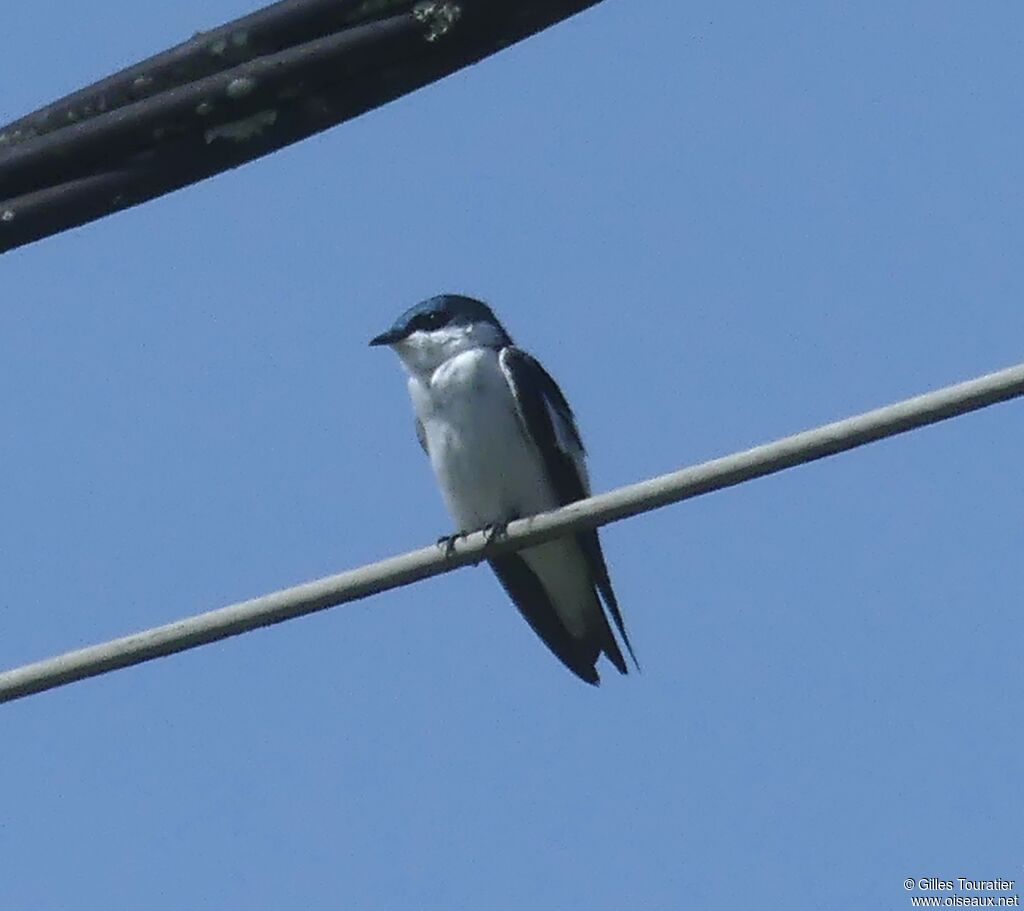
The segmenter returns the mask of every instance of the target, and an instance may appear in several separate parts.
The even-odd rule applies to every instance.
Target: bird
[[[538,360],[517,346],[487,303],[461,294],[442,294],[421,302],[403,312],[388,330],[371,339],[370,346],[390,346],[406,370],[418,441],[428,456],[445,504],[460,533],[484,529],[499,535],[509,522],[562,506],[590,495],[584,447],[573,413],[562,390]],[[612,585],[596,529],[588,529],[518,551],[491,557],[488,562],[508,596],[543,643],[577,678],[596,686],[600,681],[596,663],[603,653],[621,674],[628,674],[627,664],[609,621],[609,615],[635,666],[639,668]]]

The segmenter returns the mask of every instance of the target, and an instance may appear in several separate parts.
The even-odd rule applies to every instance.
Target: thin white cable
[[[555,511],[510,523],[507,536],[488,545],[482,531],[460,540],[451,556],[432,546],[97,645],[87,647],[0,673],[0,702],[4,702],[215,641],[362,598],[452,570],[488,556],[542,542],[579,529],[598,526],[730,486],[1024,395],[1024,366],[1020,365],[941,389],[741,452],[591,497]]]

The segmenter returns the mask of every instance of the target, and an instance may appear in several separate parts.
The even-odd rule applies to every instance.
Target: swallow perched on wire
[[[408,386],[416,417],[417,436],[430,461],[447,507],[459,530],[501,529],[510,521],[562,506],[590,495],[584,448],[571,408],[558,385],[536,359],[516,346],[489,306],[470,297],[448,294],[429,299],[404,312],[389,330],[375,337],[369,344],[391,346],[408,373]],[[628,668],[611,623],[636,664],[596,531],[587,530],[488,560],[509,597],[539,637],[570,671],[591,685],[600,682],[595,663],[603,652],[622,675]]]

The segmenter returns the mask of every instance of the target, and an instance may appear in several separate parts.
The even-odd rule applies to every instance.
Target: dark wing
[[[522,425],[540,452],[560,505],[564,505],[585,497],[590,493],[584,460],[585,450],[570,407],[559,387],[537,360],[519,349],[509,346],[500,351],[499,362],[511,389]]]
[[[574,639],[567,631],[559,619],[547,593],[537,576],[519,554],[513,553],[490,559],[489,563],[507,593],[534,631],[554,654],[574,673],[588,684],[597,685],[600,679],[594,666],[600,650],[597,645]]]
[[[519,416],[529,436],[538,448],[560,505],[565,505],[589,496],[589,483],[584,462],[585,450],[571,409],[559,386],[538,361],[513,345],[501,349],[499,362],[513,393]],[[634,662],[638,666],[611,583],[596,529],[577,533],[577,539],[587,560],[593,579]],[[626,673],[625,661],[610,630],[604,650],[621,673]]]

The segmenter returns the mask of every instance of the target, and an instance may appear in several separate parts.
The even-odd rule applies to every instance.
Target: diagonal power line
[[[121,210],[233,168],[346,121],[459,70],[597,4],[601,0],[282,0],[203,33],[0,127],[0,253]],[[357,162],[341,178],[359,180]]]
[[[1024,363],[983,377],[954,385],[740,452],[592,497],[554,511],[509,524],[507,537],[488,545],[482,531],[465,537],[450,557],[436,547],[428,547],[335,575],[0,673],[0,703],[216,641],[396,588],[470,564],[492,555],[547,541],[572,531],[598,526],[758,478],[1024,395]]]

